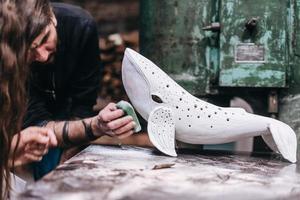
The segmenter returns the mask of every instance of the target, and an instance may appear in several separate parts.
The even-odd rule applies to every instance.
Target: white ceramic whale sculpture
[[[148,121],[148,131],[149,137],[154,146],[164,153],[172,156],[176,156],[175,145],[175,138],[180,141],[193,144],[216,144],[236,141],[242,138],[251,137],[261,135],[264,140],[273,151],[282,153],[283,157],[291,162],[296,162],[296,158],[297,140],[294,131],[286,124],[280,121],[270,118],[248,113],[244,109],[219,107],[196,98],[181,87],[164,72],[152,62],[138,53],[132,50],[127,48],[123,59],[122,68],[122,80],[127,94],[135,108],[144,119]]]

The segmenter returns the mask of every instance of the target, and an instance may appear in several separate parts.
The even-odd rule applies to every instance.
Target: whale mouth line
[[[139,65],[135,60],[135,59],[131,54],[130,52],[125,54],[130,58],[129,61],[130,62],[133,64],[134,68],[143,79],[145,81],[148,88],[149,96],[150,99],[152,99],[151,96],[151,85],[149,81],[139,66]]]
[[[131,55],[131,52],[125,54],[130,58],[129,61],[133,64],[134,68],[143,79],[146,82],[148,94],[147,94],[150,100],[151,100],[156,104],[160,104],[164,103],[160,96],[156,92],[152,91],[153,89],[151,87],[150,81],[149,81],[143,71],[142,71],[140,66],[136,61],[133,55]]]
[[[147,78],[141,69],[138,63],[136,62],[134,57],[132,57],[132,55],[130,53],[126,54],[130,57],[129,61],[132,62],[133,62],[134,68],[137,70],[138,74],[141,74],[143,78],[146,82],[148,87],[151,89],[149,80]]]

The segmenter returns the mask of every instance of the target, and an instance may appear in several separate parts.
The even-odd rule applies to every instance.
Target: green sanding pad
[[[134,109],[131,104],[126,101],[120,100],[122,101],[120,101],[116,104],[117,108],[121,109],[128,115],[132,116],[133,119],[136,125],[134,129],[134,132],[138,132],[141,131],[141,126],[139,122],[138,118],[134,110]]]

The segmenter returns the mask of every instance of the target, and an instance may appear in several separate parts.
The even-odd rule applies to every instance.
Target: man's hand
[[[92,125],[91,123],[92,130],[95,136],[107,135],[113,137],[117,136],[116,137],[120,139],[126,138],[134,133],[135,122],[134,122],[132,117],[130,116],[123,116],[124,114],[123,110],[117,108],[115,103],[109,103],[104,109],[100,111],[98,115],[93,118],[92,119]]]
[[[17,144],[18,136],[20,137],[19,143],[16,150],[14,159],[12,154],[11,153],[10,160],[10,166],[12,163],[13,158],[14,160],[14,166],[18,166],[30,163],[31,162],[40,161],[45,154],[47,153],[49,148],[57,146],[57,141],[56,137],[54,133],[51,129],[46,128],[34,127],[30,127],[25,129],[20,133],[15,135],[12,140],[11,147],[11,151],[13,152]]]

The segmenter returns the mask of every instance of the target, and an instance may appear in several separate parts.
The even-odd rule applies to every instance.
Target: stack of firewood
[[[129,100],[123,87],[121,76],[121,71],[122,61],[125,49],[127,47],[131,48],[138,51],[139,36],[137,31],[119,34],[112,34],[105,38],[100,38],[99,42],[100,50],[100,57],[104,68],[103,71],[103,75],[102,79],[100,83],[100,87],[99,96],[97,100],[97,104],[95,105],[94,110],[98,111],[102,108],[109,102],[117,102],[121,100]]]

